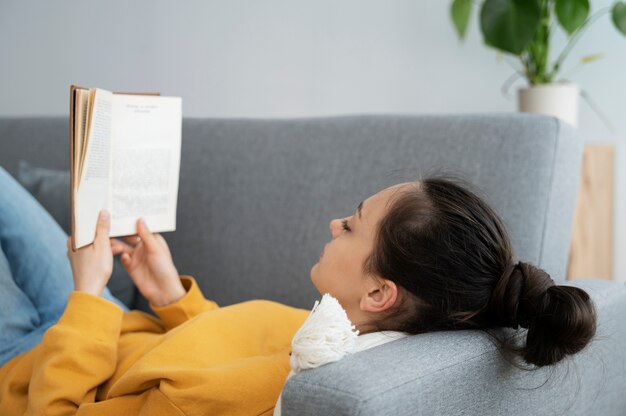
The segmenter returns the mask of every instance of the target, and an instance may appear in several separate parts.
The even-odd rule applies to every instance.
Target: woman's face
[[[397,296],[397,287],[393,282],[382,278],[377,279],[364,273],[363,266],[365,260],[374,248],[374,241],[377,225],[384,216],[387,210],[387,204],[393,195],[407,185],[406,183],[393,186],[385,189],[363,201],[357,208],[354,214],[348,217],[335,219],[330,222],[330,232],[333,239],[325,245],[318,262],[311,268],[311,279],[321,295],[328,293],[337,299],[346,311],[353,324],[358,326],[367,321],[368,313],[379,312],[393,305]]]

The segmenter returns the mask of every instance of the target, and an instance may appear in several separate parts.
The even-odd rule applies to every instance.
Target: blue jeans
[[[22,353],[30,350],[40,342],[45,331],[59,319],[65,309],[69,295],[73,290],[73,279],[66,246],[67,235],[50,215],[27,190],[22,187],[7,171],[0,167],[0,366]],[[128,308],[105,287],[103,297],[119,305],[127,312]]]

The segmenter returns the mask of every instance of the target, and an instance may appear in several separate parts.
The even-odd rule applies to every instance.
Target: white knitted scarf
[[[301,327],[297,331],[292,340],[292,350],[290,360],[291,370],[287,378],[306,370],[340,360],[347,355],[368,349],[410,335],[404,332],[390,331],[375,332],[361,335],[349,319],[346,312],[337,300],[328,293],[323,295],[321,302],[316,300],[311,312]],[[277,401],[274,412],[274,416],[281,416],[281,393]]]

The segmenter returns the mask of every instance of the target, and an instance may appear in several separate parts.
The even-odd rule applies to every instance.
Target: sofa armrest
[[[626,326],[623,321],[626,316],[626,288],[623,284],[594,280],[579,280],[567,283],[587,290],[596,305],[599,317],[597,336],[586,349],[555,366],[542,368],[535,371],[526,371],[515,368],[506,361],[488,335],[481,331],[450,331],[422,334],[391,342],[347,357],[337,362],[298,374],[288,380],[283,390],[282,415],[410,415],[503,414],[517,415],[540,414],[585,414],[626,415],[626,396],[622,391],[626,381]]]

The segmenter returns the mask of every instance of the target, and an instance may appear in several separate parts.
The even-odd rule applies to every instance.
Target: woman
[[[137,237],[109,239],[109,218],[105,215],[98,220],[95,243],[74,252],[68,247],[69,266],[58,250],[66,237],[44,210],[5,172],[0,169],[0,242],[6,255],[4,274],[0,263],[0,302],[16,294],[31,306],[4,307],[0,319],[0,415],[31,413],[97,415],[118,414],[270,414],[289,371],[290,340],[308,316],[308,311],[261,299],[223,307],[205,299],[192,276],[179,276],[163,237],[151,233],[144,223],[137,221]],[[432,177],[387,188],[363,201],[351,216],[330,221],[331,241],[325,245],[318,262],[311,268],[311,280],[321,294],[329,293],[337,299],[360,334],[389,330],[415,333],[465,328],[528,327],[527,344],[517,351],[526,362],[538,366],[551,365],[585,347],[595,333],[595,311],[587,293],[578,288],[556,285],[544,271],[524,262],[514,263],[509,239],[500,219],[468,186],[445,178]],[[111,275],[113,255],[121,255],[122,264],[160,319],[138,311],[125,311],[104,287]]]

